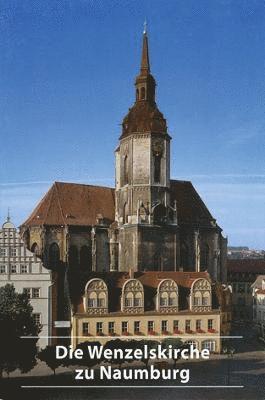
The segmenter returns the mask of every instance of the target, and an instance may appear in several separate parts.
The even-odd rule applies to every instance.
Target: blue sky
[[[15,223],[20,225],[54,180],[113,185],[114,176],[114,160],[113,151],[118,141],[121,121],[134,100],[134,80],[139,68],[143,19],[148,21],[149,45],[152,71],[157,81],[157,103],[167,119],[169,131],[172,137],[171,177],[178,179],[191,179],[227,236],[231,245],[246,245],[257,248],[265,248],[265,81],[265,8],[263,0],[208,0],[136,1],[119,0],[25,1],[0,0],[0,110],[1,114],[0,125],[1,142],[0,153],[0,219],[4,219],[9,205]]]

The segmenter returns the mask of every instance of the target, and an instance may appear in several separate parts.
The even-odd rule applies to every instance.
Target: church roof
[[[22,225],[28,226],[51,225],[66,225],[87,226],[95,225],[98,218],[101,218],[109,223],[113,222],[115,218],[115,198],[114,189],[106,187],[81,184],[69,183],[55,182],[40,202],[26,221]],[[179,224],[195,224],[212,227],[215,221],[197,192],[191,182],[185,181],[171,180],[171,202],[177,200],[177,212]]]
[[[88,185],[71,183],[55,182],[37,206],[29,217],[23,224],[27,226],[38,225],[94,225],[98,217],[110,222],[114,220],[115,201],[114,189],[106,187]]]
[[[185,224],[187,223],[198,224],[206,226],[215,226],[215,219],[214,219],[196,190],[190,181],[171,180],[171,188],[170,192],[171,196],[171,203],[175,200],[177,201],[177,215],[179,224]]]

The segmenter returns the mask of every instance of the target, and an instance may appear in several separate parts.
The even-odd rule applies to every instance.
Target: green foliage
[[[83,352],[83,356],[80,360],[75,358],[71,359],[67,358],[63,360],[62,361],[64,366],[75,365],[81,365],[90,368],[100,363],[103,360],[101,360],[97,358],[90,358],[88,352],[87,347],[89,346],[94,347],[98,347],[98,350],[101,346],[101,343],[97,341],[84,341],[86,342],[79,343],[76,349],[81,349]]]
[[[168,349],[170,345],[172,348],[173,349],[181,349],[183,347],[183,343],[181,339],[177,338],[167,338],[163,340],[162,344],[162,348],[164,349]],[[174,359],[173,361],[174,363],[174,368],[176,365],[177,359]]]
[[[47,346],[39,352],[38,356],[37,356],[40,361],[44,361],[47,365],[47,366],[53,370],[55,376],[55,372],[57,368],[61,365],[62,365],[62,359],[57,359],[56,356],[56,345],[50,345],[52,346]]]
[[[158,347],[159,343],[158,341],[154,340],[140,340],[137,344],[137,348],[142,349],[143,352],[144,347],[147,346],[148,350],[155,349]],[[146,358],[143,356],[141,360],[145,365],[147,368],[150,358],[149,356]],[[149,355],[149,350],[148,353]]]
[[[36,363],[36,357],[37,349],[36,344],[38,339],[21,339],[20,336],[34,336],[38,335],[40,329],[35,323],[32,314],[32,307],[26,294],[17,294],[13,285],[8,284],[0,289],[0,364],[0,377],[4,371],[9,374],[12,371],[18,368],[23,372],[26,372],[33,368]]]

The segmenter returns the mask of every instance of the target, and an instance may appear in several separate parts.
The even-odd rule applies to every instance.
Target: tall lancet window
[[[124,185],[128,184],[128,157],[129,156],[125,155],[124,160]]]
[[[161,154],[155,154],[154,157],[154,182],[156,183],[160,183],[161,175]]]
[[[154,183],[160,183],[161,181],[161,163],[163,151],[163,143],[162,143],[159,141],[155,141],[152,146],[153,154],[153,166],[154,176],[153,174],[154,179]]]

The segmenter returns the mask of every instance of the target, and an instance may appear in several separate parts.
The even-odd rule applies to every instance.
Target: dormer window
[[[84,305],[86,312],[91,314],[104,313],[108,313],[108,291],[106,283],[102,279],[94,278],[87,282],[85,289],[84,301]]]
[[[207,311],[211,310],[211,301],[212,303],[211,294],[211,287],[210,282],[206,279],[200,279],[202,278],[198,279],[192,284],[190,297],[191,305],[191,310],[194,311]]]
[[[157,292],[157,310],[161,312],[167,312],[171,310],[175,312],[178,308],[178,287],[176,283],[176,282],[171,279],[166,279],[161,281],[158,287]]]
[[[140,281],[136,279],[129,279],[131,280],[126,281],[122,289],[122,294],[121,305],[122,311],[137,312],[143,312],[144,308],[144,290],[142,285]]]

